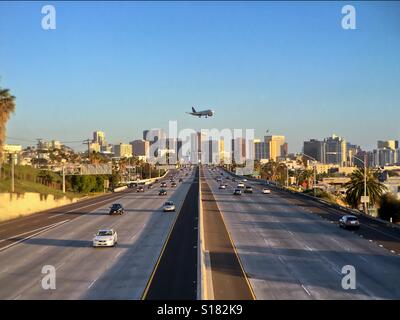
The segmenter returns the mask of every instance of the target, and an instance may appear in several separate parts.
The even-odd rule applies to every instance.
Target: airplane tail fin
[[[195,114],[196,111],[194,107],[192,107],[192,110]]]

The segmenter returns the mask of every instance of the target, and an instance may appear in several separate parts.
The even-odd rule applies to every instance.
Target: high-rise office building
[[[312,158],[317,160],[318,162],[325,163],[325,142],[314,139],[312,139],[308,141],[304,141],[303,146],[303,153],[308,156]]]
[[[274,161],[277,161],[278,157],[284,157],[286,152],[287,155],[287,144],[285,147],[285,136],[279,135],[272,135],[268,136],[264,136],[264,142],[269,144],[269,158]]]
[[[398,140],[387,140],[385,141],[378,141],[377,144],[377,148],[380,149],[385,149],[385,148],[394,150],[399,148],[399,144]]]
[[[335,164],[341,166],[346,166],[347,156],[347,145],[345,139],[342,138],[335,135],[331,135],[333,136],[324,139],[325,145],[325,163],[330,164]]]
[[[114,145],[113,149],[115,157],[125,158],[129,158],[132,157],[132,146],[133,145],[129,144],[119,143],[121,144]]]
[[[135,156],[146,157],[146,159],[148,158],[149,154],[149,142],[145,140],[135,140],[129,143],[132,145],[132,154]]]
[[[254,140],[255,161],[256,160],[269,160],[270,158],[270,147],[269,149],[270,144],[263,141],[258,140]]]
[[[94,132],[93,133],[93,143],[97,143],[101,146],[105,146],[106,145],[105,134],[103,131],[96,131]]]
[[[144,130],[143,133],[143,140],[149,141],[150,145],[150,146],[155,143],[159,141],[160,141],[160,144],[165,144],[164,140],[166,139],[166,135],[164,131],[164,130],[157,128],[156,129]]]

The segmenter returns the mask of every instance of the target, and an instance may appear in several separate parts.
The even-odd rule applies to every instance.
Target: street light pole
[[[66,190],[65,181],[65,167],[63,164],[62,169],[62,182],[63,194],[65,194],[65,188]]]
[[[14,163],[14,154],[11,154],[11,192],[14,193],[15,191],[15,179],[14,174],[15,176]]]
[[[362,160],[359,158],[353,155],[353,159],[354,158],[358,160],[363,163],[364,167],[364,199],[363,203],[364,213],[368,214],[368,202],[366,201],[367,197],[367,168],[366,153],[364,156],[364,160]]]

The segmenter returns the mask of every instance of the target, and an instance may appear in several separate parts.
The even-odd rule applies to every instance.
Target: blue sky
[[[104,130],[110,142],[130,141],[141,136],[143,129],[168,126],[168,120],[177,120],[179,128],[254,128],[260,138],[268,128],[272,133],[286,135],[290,152],[300,151],[303,139],[327,137],[335,133],[365,148],[374,148],[378,139],[400,138],[400,2],[295,2],[25,2],[0,2],[0,86],[10,88],[17,99],[17,110],[8,124],[8,136],[27,139],[46,138],[68,141],[90,137],[93,130]],[[44,31],[41,27],[41,7],[46,4],[54,4],[57,15],[57,30]],[[357,30],[341,29],[341,7],[346,4],[355,5],[357,15]],[[211,107],[217,112],[213,118],[205,119],[192,118],[185,113],[194,105]]]

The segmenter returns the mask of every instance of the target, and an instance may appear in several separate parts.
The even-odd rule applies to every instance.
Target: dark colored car
[[[159,194],[160,196],[165,195],[167,195],[167,191],[165,189],[161,189],[159,192]]]
[[[122,205],[118,203],[114,203],[110,208],[109,214],[112,215],[116,214],[121,215],[124,213],[124,209]]]
[[[142,186],[138,186],[137,188],[137,192],[144,192],[144,187]]]
[[[238,188],[234,190],[233,194],[236,195],[241,195],[242,194],[241,189],[238,189]]]
[[[153,188],[153,184],[149,184],[148,187],[148,189],[152,189]]]
[[[166,182],[162,182],[161,185],[161,187],[167,187],[167,186]]]
[[[176,182],[172,182],[171,185],[171,187],[176,187],[177,183],[176,185]]]
[[[184,180],[181,178],[180,177],[179,182],[182,182]]]

